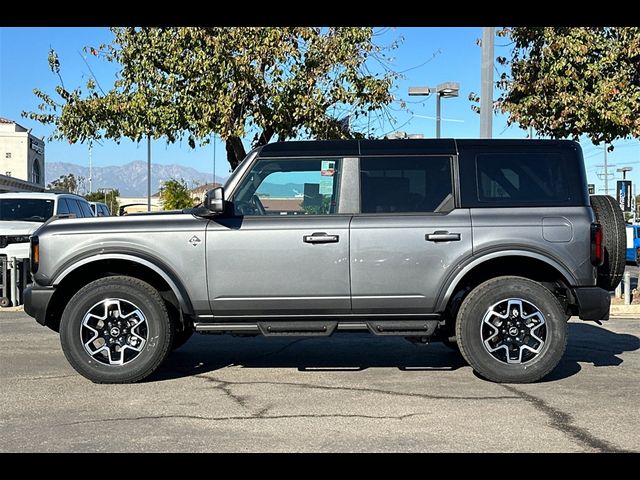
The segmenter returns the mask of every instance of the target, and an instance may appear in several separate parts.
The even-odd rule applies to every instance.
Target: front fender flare
[[[52,286],[57,286],[70,274],[78,268],[93,262],[108,260],[123,260],[133,262],[148,268],[158,274],[170,287],[177,299],[183,312],[190,315],[194,315],[194,310],[186,291],[178,279],[174,275],[167,273],[169,269],[160,265],[153,261],[133,255],[118,253],[104,253],[89,256],[81,259],[66,267],[61,273],[56,276],[52,282]]]

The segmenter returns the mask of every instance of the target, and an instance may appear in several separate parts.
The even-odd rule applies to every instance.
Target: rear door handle
[[[324,232],[315,232],[314,234],[308,235],[303,236],[303,241],[306,243],[310,243],[314,244],[321,243],[335,243],[339,242],[339,235],[329,235]]]
[[[460,241],[460,233],[451,233],[447,231],[436,231],[432,233],[425,235],[425,240],[428,241],[437,242],[456,241]]]

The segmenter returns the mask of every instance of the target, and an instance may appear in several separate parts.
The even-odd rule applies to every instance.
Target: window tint
[[[569,184],[565,161],[563,162],[560,154],[546,153],[506,154],[492,154],[477,154],[476,164],[478,191],[478,201],[483,202],[502,202],[517,203],[564,202],[570,199]]]
[[[79,204],[84,217],[93,217],[94,215],[88,203],[89,202],[84,201],[76,200]]]
[[[70,213],[71,213],[67,204],[66,200],[63,198],[58,198],[57,213],[57,215],[66,215]]]
[[[83,216],[80,208],[77,201],[75,199],[68,198],[64,199],[60,199],[66,201],[68,208],[70,213],[75,215],[78,218],[82,218]]]
[[[0,220],[16,220],[23,221],[44,222],[53,215],[54,201],[46,199],[13,198],[0,199]]]
[[[450,157],[434,157],[366,157],[360,159],[361,179],[361,213],[389,213],[434,212],[452,194],[451,167]]]
[[[337,159],[300,159],[270,158],[258,160],[238,188],[233,202],[236,215],[252,216],[257,215],[322,215],[337,213],[341,161]]]

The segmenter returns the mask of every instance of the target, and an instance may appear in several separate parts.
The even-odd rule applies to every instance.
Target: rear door
[[[457,201],[454,194],[454,157],[449,155],[360,157],[360,213],[352,218],[350,251],[352,306],[354,314],[412,314],[433,313],[438,296],[448,275],[463,258],[471,255],[472,242],[469,210],[456,208]]]

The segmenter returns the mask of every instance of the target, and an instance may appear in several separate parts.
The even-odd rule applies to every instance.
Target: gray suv
[[[588,197],[581,147],[573,141],[465,140],[362,140],[273,143],[253,150],[222,187],[209,191],[203,205],[186,211],[47,222],[31,237],[31,267],[35,282],[25,294],[25,311],[39,322],[59,332],[64,355],[79,373],[97,383],[137,382],[153,373],[169,355],[195,332],[225,334],[280,336],[327,336],[337,331],[368,331],[375,335],[400,335],[414,342],[442,341],[459,351],[480,376],[498,382],[533,382],[547,375],[559,362],[566,348],[568,317],[597,321],[609,319],[610,292],[620,281],[624,267],[625,242],[623,216],[612,197]]]

